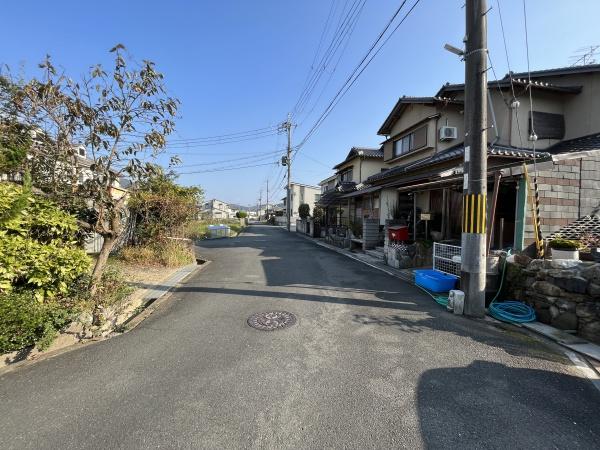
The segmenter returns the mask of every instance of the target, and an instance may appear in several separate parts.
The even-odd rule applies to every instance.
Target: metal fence
[[[445,273],[460,277],[461,269],[461,247],[453,245],[437,243],[434,243],[433,252],[433,269]]]

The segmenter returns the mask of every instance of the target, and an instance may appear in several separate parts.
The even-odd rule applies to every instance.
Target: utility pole
[[[268,220],[269,206],[269,180],[267,179],[266,198],[266,210],[265,219]]]
[[[466,30],[464,58],[465,62],[465,138],[463,204],[462,252],[461,273],[461,286],[465,293],[464,313],[468,316],[483,317],[485,313],[486,261],[487,149],[487,4],[486,0],[466,0]]]
[[[281,128],[286,130],[287,134],[287,155],[285,158],[285,165],[287,165],[287,177],[286,200],[286,208],[287,226],[287,230],[290,231],[291,227],[291,215],[292,209],[291,202],[292,198],[291,185],[291,151],[292,147],[291,143],[292,135],[292,129],[293,125],[291,121],[291,116],[289,113],[287,119],[282,125]]]
[[[262,189],[260,190],[259,201],[257,211],[257,218],[259,222],[260,220],[260,212],[262,205]]]

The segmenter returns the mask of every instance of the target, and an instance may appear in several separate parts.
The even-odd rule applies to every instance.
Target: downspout
[[[490,111],[492,119],[492,125],[494,129],[495,133],[495,137],[491,144],[492,146],[496,144],[500,139],[499,133],[497,127],[495,112],[493,103],[490,92],[488,87],[487,91],[488,103],[490,106],[491,104]]]

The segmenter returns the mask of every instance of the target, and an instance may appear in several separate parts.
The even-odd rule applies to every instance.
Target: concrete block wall
[[[545,237],[583,216],[591,214],[597,214],[600,210],[600,197],[597,193],[600,189],[600,157],[584,157],[584,158],[554,162],[552,170],[539,171],[537,175],[540,204],[540,215],[542,236]],[[529,202],[526,209],[525,244],[530,246],[534,241],[534,231],[531,207]],[[531,179],[534,173],[530,173]]]
[[[363,250],[372,249],[376,247],[379,241],[379,219],[375,219],[363,218]]]

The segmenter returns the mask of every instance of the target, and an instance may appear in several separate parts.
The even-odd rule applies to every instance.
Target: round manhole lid
[[[248,318],[247,322],[249,326],[259,330],[268,331],[278,330],[292,326],[296,323],[296,319],[295,315],[289,312],[281,311],[271,311],[267,312],[257,313]]]

